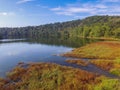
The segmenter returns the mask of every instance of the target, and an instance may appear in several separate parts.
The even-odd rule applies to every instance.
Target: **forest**
[[[93,38],[100,38],[98,37],[105,38],[120,38],[120,16],[111,16],[105,15],[107,16],[94,16],[88,17],[84,19],[80,20],[81,19],[77,20],[69,21],[60,23],[60,22],[43,25],[37,26],[18,27],[14,28],[7,28],[9,27],[0,28],[0,38],[37,38],[42,37],[46,38],[50,37],[52,38],[56,37],[57,38],[72,37],[76,37]]]

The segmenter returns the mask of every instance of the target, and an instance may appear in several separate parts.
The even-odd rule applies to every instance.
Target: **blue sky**
[[[60,22],[73,20],[77,19],[81,19],[89,16],[98,15],[120,15],[120,0],[0,0],[0,27],[13,27],[28,26],[39,25],[49,23]]]

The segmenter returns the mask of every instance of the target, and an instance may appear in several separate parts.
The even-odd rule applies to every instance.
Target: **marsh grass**
[[[72,57],[83,58],[87,58],[92,59],[89,62],[96,65],[97,66],[105,70],[106,70],[115,75],[120,76],[120,42],[118,41],[102,41],[100,42],[89,44],[85,46],[78,48],[75,49],[71,52],[69,52],[63,55],[63,56]],[[71,62],[73,61],[68,61]],[[75,62],[74,60],[73,63]]]
[[[104,76],[102,76],[89,72],[80,69],[76,69],[71,67],[61,66],[56,64],[48,63],[33,63],[35,64],[30,64],[27,68],[17,67],[10,72],[8,74],[6,79],[0,79],[0,89],[3,90],[118,90],[120,89],[119,84],[120,86],[120,83],[118,79],[111,79]]]
[[[82,60],[78,59],[80,60],[66,60],[66,62],[73,64],[75,64],[83,66],[87,66],[89,63],[89,62]]]
[[[72,52],[65,53],[63,56],[71,57],[84,58],[99,59],[115,59],[120,56],[120,42],[116,41],[104,41],[100,42],[89,44],[85,46],[78,48],[74,49]]]
[[[67,90],[80,90],[78,89],[88,90],[89,87],[87,86],[98,83],[97,77],[99,77],[99,75],[82,70],[69,67],[61,66],[56,64],[44,63],[33,63],[35,64],[30,64],[28,68],[17,67],[10,72],[8,73],[7,78],[9,80],[5,85],[4,80],[5,79],[1,80],[0,84],[1,83],[2,83],[1,86],[2,90],[62,90],[60,89]]]
[[[105,77],[101,77],[103,78],[100,78],[101,82],[102,83],[100,83],[96,85],[95,85],[93,90],[119,90],[120,88],[120,80],[116,79],[106,79]]]
[[[101,68],[110,72],[110,73],[115,75],[120,76],[120,64],[118,60],[120,59],[116,59],[114,60],[91,60],[90,62],[95,65]]]

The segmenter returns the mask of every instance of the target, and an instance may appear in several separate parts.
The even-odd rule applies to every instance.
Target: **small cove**
[[[72,41],[68,39],[64,40],[58,39],[46,39],[42,38],[40,39],[6,39],[0,40],[0,54],[1,52],[0,59],[0,77],[5,77],[6,73],[13,69],[19,62],[23,62],[27,63],[32,62],[47,62],[54,63],[66,66],[75,67],[73,68],[78,68],[92,72],[93,72],[105,75],[109,77],[113,77],[114,78],[115,76],[110,74],[106,71],[103,70],[99,68],[94,65],[91,64],[85,67],[83,66],[79,66],[74,64],[70,64],[64,61],[69,58],[65,57],[62,57],[58,55],[60,54],[71,51],[74,48],[80,47],[85,45],[89,43],[95,42],[98,40],[80,39],[75,39]]]

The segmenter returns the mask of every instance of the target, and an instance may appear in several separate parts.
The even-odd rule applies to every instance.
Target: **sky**
[[[0,0],[0,27],[16,27],[31,26],[44,24],[57,22],[72,21],[70,20],[82,19],[89,16],[100,15],[115,15],[120,16],[120,0]]]

